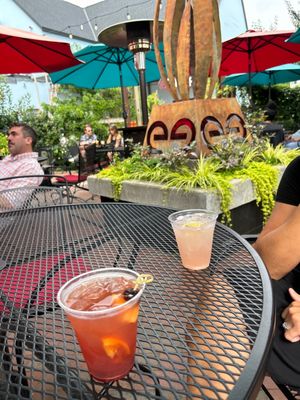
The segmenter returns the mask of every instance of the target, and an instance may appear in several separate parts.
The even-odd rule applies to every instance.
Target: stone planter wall
[[[158,184],[131,180],[131,181],[123,181],[120,201],[131,202],[148,205],[168,207],[174,209],[180,209],[201,208],[218,212],[221,219],[220,199],[218,193],[210,190],[196,189],[186,192],[174,188],[168,189],[164,189],[162,185]],[[256,233],[260,231],[262,226],[262,215],[259,209],[256,205],[254,188],[251,180],[244,180],[237,179],[232,181],[233,191],[232,201],[230,207],[232,214],[233,229],[242,234],[247,233]],[[106,178],[100,179],[95,176],[88,176],[88,187],[90,192],[101,197],[104,200],[109,200],[113,201],[114,192],[111,180]],[[284,170],[283,166],[280,169],[280,178]]]
[[[193,189],[189,192],[179,191],[175,188],[165,189],[159,184],[131,180],[131,181],[123,181],[120,201],[133,202],[150,205],[163,206],[176,209],[191,208],[202,208],[215,211],[220,213],[220,200],[217,192],[199,189]],[[232,202],[230,206],[230,210],[244,204],[255,200],[253,186],[249,180],[244,181],[240,180],[235,180],[234,185]],[[88,187],[90,192],[97,195],[113,199],[114,195],[113,187],[110,179],[100,179],[93,176],[88,176]]]

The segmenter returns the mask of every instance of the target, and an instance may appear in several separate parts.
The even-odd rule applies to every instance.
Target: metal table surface
[[[269,277],[259,257],[243,239],[225,226],[218,224],[215,231],[211,264],[207,270],[194,272],[184,268],[181,264],[173,232],[167,218],[172,209],[121,203],[65,205],[2,213],[0,217],[0,290],[1,295],[0,348],[1,352],[0,387],[0,399],[195,399],[238,399],[254,398],[262,379],[266,356],[269,349],[273,322],[273,303]],[[121,380],[105,385],[94,381],[88,373],[73,331],[63,311],[57,306],[56,295],[60,286],[75,275],[93,269],[116,266],[133,268],[140,273],[152,273],[155,282],[147,286],[141,301],[135,366],[128,376]]]

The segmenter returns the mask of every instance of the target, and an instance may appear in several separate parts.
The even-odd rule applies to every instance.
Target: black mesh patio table
[[[187,270],[182,266],[173,232],[167,217],[173,211],[165,208],[123,203],[106,203],[100,204],[64,205],[0,213],[0,304],[1,310],[0,333],[0,399],[196,399],[254,399],[263,378],[265,363],[271,341],[273,321],[273,304],[270,280],[262,262],[253,249],[241,237],[225,226],[217,224],[214,237],[212,259],[208,269],[201,271]],[[155,282],[147,286],[141,300],[135,364],[129,375],[119,381],[102,384],[93,380],[89,374],[70,323],[55,301],[58,290],[71,277],[90,270],[109,267],[131,268],[140,273],[152,273]]]

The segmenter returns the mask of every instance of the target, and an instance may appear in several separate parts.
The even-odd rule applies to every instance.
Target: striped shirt
[[[0,191],[19,187],[30,186],[38,186],[42,183],[42,178],[35,177],[31,178],[9,179],[1,181],[2,178],[14,177],[28,175],[44,175],[44,172],[37,160],[39,154],[35,152],[27,152],[29,153],[24,153],[13,156],[11,155],[7,156],[2,160],[0,160]]]

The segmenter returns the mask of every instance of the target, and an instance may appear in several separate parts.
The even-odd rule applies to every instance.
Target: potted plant
[[[220,212],[220,220],[231,226],[236,227],[231,218],[236,209],[249,203],[253,203],[259,208],[262,221],[266,220],[274,206],[274,195],[280,178],[286,165],[300,153],[296,151],[286,151],[281,145],[274,148],[265,140],[256,139],[251,141],[229,138],[214,146],[210,155],[205,157],[201,155],[197,160],[191,160],[192,148],[172,149],[165,153],[152,156],[144,148],[136,147],[131,157],[122,161],[117,160],[111,167],[102,171],[88,179],[89,188],[93,193],[118,200],[129,201],[155,205],[164,205],[171,208],[205,208]]]

